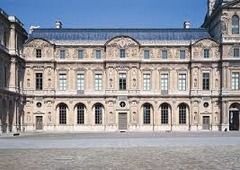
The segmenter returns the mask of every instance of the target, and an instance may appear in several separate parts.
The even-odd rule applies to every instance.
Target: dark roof
[[[44,39],[52,42],[57,41],[106,41],[112,38],[119,36],[128,36],[138,41],[174,41],[188,41],[197,40],[205,38],[210,38],[210,36],[206,29],[200,29],[202,28],[196,29],[65,29],[62,28],[58,29],[34,29],[32,33],[29,36],[29,41],[33,39],[38,38]]]

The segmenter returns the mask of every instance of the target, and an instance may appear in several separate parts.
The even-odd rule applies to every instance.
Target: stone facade
[[[25,67],[25,61],[22,56],[23,48],[24,43],[27,38],[27,34],[23,27],[22,23],[14,16],[8,16],[4,11],[0,9],[0,121],[0,126],[1,132],[9,132],[22,130],[24,112],[23,107],[24,103],[23,86],[23,82]]]
[[[183,29],[64,29],[61,25],[54,29],[44,29],[38,28],[33,30],[23,48],[24,64],[24,71],[23,82],[25,102],[24,103],[23,130],[28,131],[118,131],[124,130],[133,131],[195,131],[208,130],[212,131],[231,130],[239,130],[240,88],[239,18],[238,19],[238,33],[236,33],[236,25],[232,21],[233,16],[240,16],[239,1],[219,1],[209,0],[209,10],[202,28],[196,29],[191,29],[187,27]]]

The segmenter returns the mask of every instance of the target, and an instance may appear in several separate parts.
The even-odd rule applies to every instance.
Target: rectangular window
[[[65,50],[60,50],[60,59],[65,59],[66,58],[65,54]]]
[[[210,90],[210,85],[209,87],[210,83],[210,74],[208,73],[203,73],[203,77],[202,81],[203,85],[202,83],[203,89],[204,90]]]
[[[150,57],[149,50],[144,50],[144,59],[150,59]]]
[[[125,49],[120,49],[120,58],[125,58]]]
[[[41,50],[42,49],[36,49],[36,58],[41,58],[42,57],[41,53],[42,55]]]
[[[185,50],[180,50],[180,59],[185,59]]]
[[[234,53],[234,57],[237,57],[238,59],[239,55],[239,48],[234,48],[234,52],[232,53]]]
[[[150,91],[151,87],[151,81],[150,74],[143,74],[143,86],[145,91]]]
[[[101,50],[96,50],[96,59],[101,59]]]
[[[239,86],[239,73],[237,72],[233,72],[232,75],[232,89],[235,90],[239,90],[240,89]]]
[[[161,73],[161,90],[168,90],[168,74],[167,73],[163,73],[162,75]]]
[[[83,59],[84,57],[84,55],[83,50],[78,50],[78,59]]]
[[[126,74],[124,73],[120,73],[119,76],[119,90],[126,90]]]
[[[77,90],[84,90],[84,74],[77,74]]]
[[[186,74],[179,74],[179,90],[181,91],[185,91],[186,89]]]
[[[102,89],[102,74],[98,74],[100,73],[96,74],[95,75],[95,90],[97,91],[101,91]]]
[[[204,49],[204,58],[209,58],[209,49]]]
[[[168,57],[168,55],[167,50],[162,50],[162,59],[167,59]]]
[[[36,90],[42,90],[43,89],[43,85],[42,87],[43,84],[43,80],[42,73],[36,73]]]
[[[65,73],[60,73],[59,76],[59,90],[62,91],[66,91],[67,89],[67,77]]]

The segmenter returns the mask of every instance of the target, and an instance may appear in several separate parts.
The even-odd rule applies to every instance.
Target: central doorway
[[[36,116],[36,130],[42,130],[43,128],[43,117],[41,116]]]
[[[210,130],[210,116],[203,116],[203,125],[202,126],[203,130]]]
[[[121,130],[127,130],[127,113],[125,112],[120,112],[118,116],[119,117],[118,120],[118,129]]]

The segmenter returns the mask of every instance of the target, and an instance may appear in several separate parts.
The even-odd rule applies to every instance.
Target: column
[[[10,28],[10,34],[9,49],[9,53],[12,55],[16,54],[16,34],[15,25],[12,24]]]

